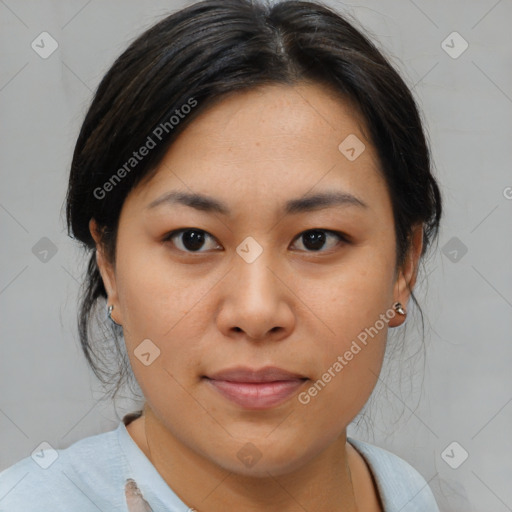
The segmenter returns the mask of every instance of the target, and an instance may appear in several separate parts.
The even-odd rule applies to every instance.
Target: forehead
[[[253,157],[256,151],[264,158],[292,157],[296,153],[302,154],[309,147],[321,148],[323,138],[324,149],[337,149],[337,138],[351,133],[363,138],[364,120],[355,107],[349,102],[323,86],[303,83],[295,85],[273,84],[230,94],[206,109],[188,126],[175,143],[190,144],[199,149],[211,150],[212,146],[227,150],[223,152],[223,157],[231,155],[242,157],[244,152],[249,151]]]
[[[308,84],[294,85],[270,85],[247,91],[234,93],[211,106],[199,114],[174,141],[152,178],[135,192],[137,199],[146,205],[154,201],[164,191],[176,190],[214,195],[229,204],[246,203],[261,196],[275,200],[301,196],[318,188],[324,191],[334,186],[359,198],[365,197],[368,203],[375,203],[379,195],[387,194],[374,148],[366,137],[364,121],[352,105],[322,86]],[[342,151],[345,140],[357,144],[357,158],[349,159]]]

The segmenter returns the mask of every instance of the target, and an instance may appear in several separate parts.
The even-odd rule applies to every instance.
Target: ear
[[[415,224],[410,236],[410,246],[403,264],[399,270],[397,278],[394,287],[394,302],[400,302],[407,312],[407,305],[412,291],[416,282],[418,271],[419,262],[423,245],[423,223]],[[390,327],[397,327],[405,321],[405,317],[397,313],[389,322]]]
[[[96,261],[108,296],[107,301],[107,305],[114,305],[115,315],[113,311],[112,316],[115,321],[120,324],[122,323],[120,307],[119,306],[115,273],[114,267],[111,262],[107,258],[102,240],[102,235],[94,218],[91,218],[89,225],[89,229],[96,245]]]

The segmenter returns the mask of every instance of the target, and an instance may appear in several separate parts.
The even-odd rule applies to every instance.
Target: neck
[[[325,512],[357,512],[358,508],[356,503],[349,464],[345,431],[325,450],[305,465],[290,473],[276,476],[267,471],[267,477],[255,477],[238,474],[228,471],[183,444],[155,417],[150,408],[146,405],[142,418],[144,434],[145,453],[164,480],[183,502],[198,512],[220,512],[235,509],[251,512],[290,512],[300,510],[321,510]]]

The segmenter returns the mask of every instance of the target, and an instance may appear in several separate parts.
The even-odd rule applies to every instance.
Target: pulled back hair
[[[112,377],[117,375],[116,393],[129,370],[127,365],[113,372],[105,361],[103,346],[94,347],[92,329],[98,304],[104,306],[107,295],[96,261],[96,247],[89,229],[89,221],[94,218],[101,232],[102,244],[111,263],[115,264],[116,233],[121,209],[128,194],[139,183],[149,180],[177,135],[203,111],[229,94],[271,84],[315,83],[326,87],[356,107],[364,119],[368,137],[376,149],[392,203],[396,237],[396,266],[400,268],[410,247],[412,229],[418,222],[423,224],[423,257],[438,233],[442,209],[440,191],[432,173],[429,150],[416,102],[404,81],[372,42],[338,13],[318,3],[290,0],[271,5],[251,0],[207,0],[193,4],[166,17],[141,35],[117,59],[99,84],[80,131],[72,159],[66,202],[67,234],[81,242],[90,255],[79,305],[78,326],[81,346],[94,374],[105,384],[112,384]],[[159,128],[156,146],[127,173],[118,172]],[[123,330],[113,325],[112,332],[118,355],[124,353],[118,341]],[[181,112],[190,112],[171,127],[169,120]],[[107,194],[97,193],[113,182]]]

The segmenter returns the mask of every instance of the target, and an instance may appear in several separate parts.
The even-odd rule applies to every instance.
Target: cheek
[[[322,432],[325,439],[335,437],[341,428],[346,427],[361,410],[371,394],[377,382],[385,352],[389,319],[385,316],[392,310],[383,306],[382,300],[366,301],[358,308],[357,300],[336,315],[332,311],[331,322],[335,334],[323,340],[318,350],[311,354],[311,360],[317,360],[316,374],[304,391],[297,396],[298,405],[311,422],[312,430]]]
[[[118,262],[118,282],[119,298],[123,312],[123,323],[133,336],[153,338],[161,340],[168,339],[170,334],[191,311],[196,308],[202,296],[206,294],[209,288],[209,279],[197,278],[197,273],[193,276],[190,272],[170,260],[165,253],[165,248],[156,244],[150,245],[130,245],[130,249],[122,253],[122,241],[120,245],[119,253],[126,256]]]
[[[316,337],[317,345],[314,357],[318,363],[315,383],[303,393],[301,403],[314,411],[314,415],[327,424],[350,419],[360,410],[373,390],[381,367],[386,345],[389,320],[393,317],[393,277],[394,273],[393,248],[389,247],[380,252],[368,247],[344,261],[344,265],[331,275],[327,286],[309,283],[308,303],[322,321],[324,336]],[[325,406],[330,410],[338,410],[343,417],[335,420],[332,416],[319,414]]]
[[[119,259],[117,267],[119,298],[123,313],[123,332],[133,371],[146,397],[163,396],[171,403],[180,393],[180,386],[173,378],[177,378],[181,384],[192,384],[191,376],[197,375],[199,362],[203,359],[201,339],[211,320],[213,314],[208,299],[219,277],[218,272],[204,273],[198,277],[198,268],[179,266],[165,255],[165,248],[149,245],[138,247],[133,244],[128,248],[126,242],[120,239],[119,246],[124,257]],[[155,354],[159,355],[146,367],[139,358],[140,354],[148,352],[151,361]],[[142,347],[148,347],[142,353]]]
[[[202,327],[199,322],[201,315],[194,315],[201,297],[205,293],[204,286],[200,281],[192,280],[172,267],[162,254],[158,254],[149,247],[138,248],[132,245],[129,251],[125,248],[124,257],[119,260],[117,269],[119,298],[123,313],[123,329],[126,346],[135,378],[140,386],[150,406],[156,410],[164,409],[170,406],[173,410],[180,409],[180,403],[188,403],[182,386],[186,383],[183,374],[194,373],[191,369],[199,358],[198,349],[194,342],[195,332],[201,331]]]
[[[392,306],[394,281],[394,250],[389,242],[374,243],[347,251],[347,255],[337,265],[330,269],[328,274],[319,279],[303,281],[297,278],[298,293],[325,324],[324,331],[334,343],[338,340],[341,346],[357,336],[360,331],[374,324],[376,320]]]

